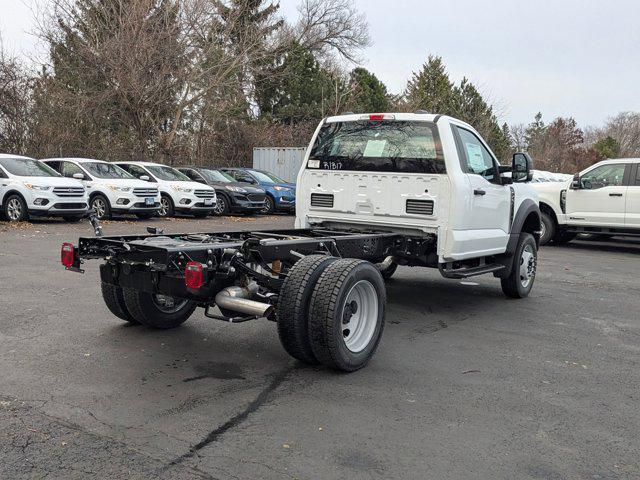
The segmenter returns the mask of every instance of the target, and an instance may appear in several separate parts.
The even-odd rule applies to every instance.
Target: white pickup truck
[[[157,328],[173,328],[185,322],[198,306],[204,308],[207,317],[234,323],[264,318],[276,321],[281,342],[289,354],[304,363],[319,363],[347,372],[363,367],[373,355],[383,332],[386,297],[384,282],[399,265],[437,268],[444,277],[458,279],[490,273],[499,278],[505,295],[520,299],[530,294],[536,274],[540,219],[537,196],[530,186],[532,164],[527,154],[516,154],[510,167],[501,167],[483,139],[469,124],[443,115],[392,113],[336,116],[322,121],[313,137],[298,177],[296,228],[291,230],[163,234],[140,235],[80,239],[78,245],[64,243],[60,259],[67,269],[80,272],[83,261],[94,258],[105,259],[101,268],[102,294],[107,307],[119,318]]]
[[[570,241],[579,233],[594,234],[600,236],[627,235],[640,235],[640,159],[610,159],[595,164],[575,175],[571,181],[560,183],[538,183],[533,185],[539,196],[542,224],[541,244],[553,243],[560,244]]]

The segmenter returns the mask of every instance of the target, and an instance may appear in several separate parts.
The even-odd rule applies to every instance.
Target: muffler
[[[256,301],[251,299],[257,292],[257,284],[253,283],[247,287],[233,286],[225,288],[218,293],[215,298],[215,303],[218,307],[245,315],[270,318],[274,313],[274,306],[266,303]]]

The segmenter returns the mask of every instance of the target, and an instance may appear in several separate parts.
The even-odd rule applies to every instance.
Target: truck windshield
[[[162,180],[167,181],[191,181],[188,177],[177,170],[170,167],[164,166],[152,166],[150,165],[145,167],[156,177]]]
[[[310,154],[307,168],[330,170],[392,172],[439,174],[446,173],[444,158],[436,125],[430,122],[406,121],[357,121],[353,122],[339,122],[325,124],[321,129]]]
[[[0,158],[0,164],[10,173],[15,176],[34,177],[56,177],[60,176],[54,169],[43,163],[34,159],[16,158]]]
[[[86,170],[96,177],[104,179],[132,179],[134,177],[118,166],[112,164],[100,162],[85,162],[81,164],[86,168]]]

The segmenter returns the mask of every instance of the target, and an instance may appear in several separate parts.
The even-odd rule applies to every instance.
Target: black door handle
[[[482,196],[486,195],[486,191],[479,189],[475,189],[474,191],[474,195],[477,195]]]
[[[610,193],[609,196],[612,197],[621,197],[624,195],[620,193]]]

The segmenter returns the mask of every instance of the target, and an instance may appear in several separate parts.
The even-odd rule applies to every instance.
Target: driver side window
[[[583,175],[580,180],[581,180],[582,188],[587,189],[597,189],[610,186],[622,186],[626,167],[626,164],[612,164],[608,165],[603,165]]]
[[[79,173],[83,175],[86,179],[86,176],[82,170],[76,164],[69,162],[62,162],[62,167],[61,172],[63,176],[69,178],[73,178],[73,175]]]
[[[477,136],[471,132],[465,129],[459,127],[455,127],[460,142],[459,147],[463,151],[459,151],[459,155],[464,159],[464,165],[466,168],[466,173],[480,175],[488,181],[493,182],[496,174],[495,163],[493,157]]]

